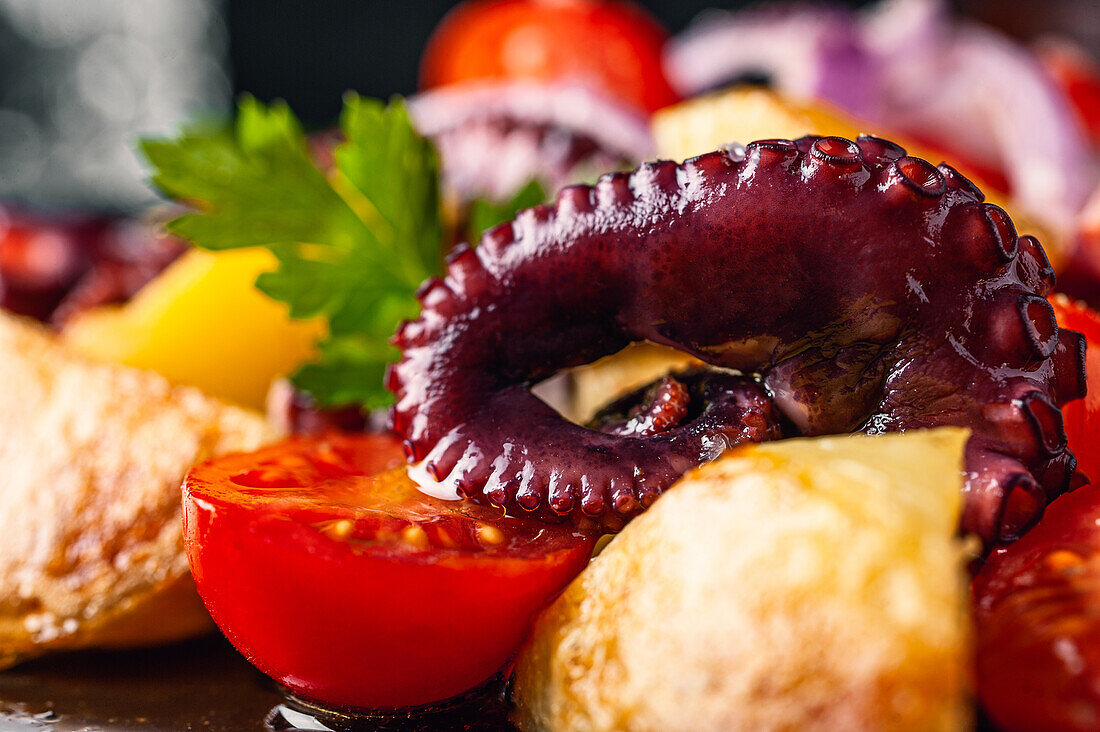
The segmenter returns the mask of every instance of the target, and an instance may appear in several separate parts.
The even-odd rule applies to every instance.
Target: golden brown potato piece
[[[158,374],[126,367],[88,362],[74,355],[35,324],[0,313],[0,601],[0,667],[52,649],[150,644],[175,640],[209,630],[211,624],[193,588],[182,548],[179,486],[192,463],[222,452],[253,449],[275,435],[260,415],[217,402],[193,388],[173,387]]]
[[[945,429],[899,435],[791,440],[744,448],[689,474],[613,540],[537,621],[532,637],[519,658],[514,687],[519,727],[526,731],[721,732],[780,730],[956,731],[973,725],[967,689],[969,658],[962,543],[955,538],[966,430]]]

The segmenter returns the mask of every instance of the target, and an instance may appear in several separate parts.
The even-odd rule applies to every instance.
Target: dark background
[[[330,123],[339,110],[341,94],[349,88],[378,98],[416,90],[416,72],[420,53],[432,29],[455,3],[436,0],[387,0],[381,3],[364,0],[227,0],[226,12],[229,34],[230,65],[236,93],[249,92],[266,101],[282,97],[311,127]],[[1095,52],[1100,52],[1100,0],[955,0],[956,10],[999,26],[1016,36],[1027,38],[1055,31],[1072,35]],[[701,10],[714,7],[737,8],[756,3],[709,0],[650,0],[642,2],[674,32],[682,30]],[[869,3],[854,1],[850,5],[861,6]]]

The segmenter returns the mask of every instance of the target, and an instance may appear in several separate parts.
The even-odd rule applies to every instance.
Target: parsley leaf
[[[167,195],[197,209],[168,223],[168,229],[204,249],[217,250],[255,246],[267,246],[280,262],[276,270],[259,276],[256,286],[272,298],[288,304],[292,318],[326,317],[330,331],[319,345],[320,359],[301,368],[291,379],[322,404],[360,403],[369,408],[389,403],[391,396],[383,386],[384,369],[399,354],[388,342],[398,322],[416,316],[420,308],[414,294],[421,282],[441,269],[443,243],[438,185],[438,158],[431,144],[417,134],[400,99],[388,104],[350,94],[345,99],[340,124],[344,140],[335,150],[335,169],[327,175],[313,161],[300,123],[283,102],[267,106],[251,98],[242,99],[235,124],[221,128],[190,127],[173,139],[143,140],[140,147],[152,166],[152,183]]]

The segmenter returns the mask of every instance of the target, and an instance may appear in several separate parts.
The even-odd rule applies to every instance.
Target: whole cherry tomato
[[[577,80],[649,113],[678,100],[662,69],[662,48],[669,34],[651,15],[633,3],[617,0],[473,0],[456,6],[442,21],[427,44],[421,64],[421,84],[426,88],[473,80],[530,79],[545,81]]]
[[[1086,360],[1087,382],[1088,386],[1085,398],[1066,403],[1062,409],[1063,419],[1069,446],[1078,459],[1078,469],[1093,481],[1100,482],[1100,314],[1083,303],[1071,300],[1063,295],[1051,298],[1059,327],[1080,332],[1085,335],[1087,343]]]
[[[226,636],[255,666],[303,698],[340,707],[391,708],[419,705],[452,697],[480,684],[503,667],[526,636],[533,616],[583,568],[590,554],[592,539],[566,526],[553,526],[462,501],[445,501],[423,494],[407,475],[401,445],[390,435],[329,434],[288,440],[253,453],[224,456],[195,467],[184,482],[184,538],[195,582],[211,614]]]
[[[989,716],[1003,732],[1083,731],[1100,729],[1100,484],[1084,486],[1054,501],[1036,527],[1017,542],[992,554],[977,576],[972,589],[977,640],[978,694]]]

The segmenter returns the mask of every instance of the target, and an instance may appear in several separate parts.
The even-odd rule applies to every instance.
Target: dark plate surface
[[[40,659],[0,673],[0,729],[39,729],[57,732],[133,732],[202,730],[210,732],[241,732],[264,729],[264,720],[270,709],[281,702],[281,695],[219,636],[163,648],[121,652],[84,652]]]
[[[85,652],[40,659],[0,673],[0,730],[48,730],[52,732],[259,732],[272,729],[264,722],[284,700],[276,686],[252,668],[220,635],[160,649],[120,652]],[[514,729],[507,723],[506,710],[494,697],[486,695],[466,702],[460,710],[351,721],[337,719],[321,726],[291,709],[282,718],[295,721],[299,727],[278,725],[276,729],[346,730],[466,730],[484,732]]]
[[[308,715],[283,707],[283,720],[290,720],[299,726],[269,726],[264,722],[275,715],[284,699],[274,684],[253,669],[220,635],[162,649],[109,653],[81,653],[38,660],[0,673],[0,731],[101,732],[268,732],[272,730],[374,730],[390,732],[446,732],[457,729],[467,732],[516,732],[507,721],[507,709],[490,695],[472,698],[459,713],[441,713],[360,720],[343,724],[338,719],[320,727]],[[978,732],[997,732],[984,718],[978,724]]]

